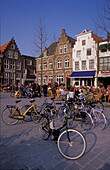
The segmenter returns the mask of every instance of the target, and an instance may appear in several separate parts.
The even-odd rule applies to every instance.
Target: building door
[[[67,89],[69,85],[70,87],[70,78],[66,78],[66,87]]]

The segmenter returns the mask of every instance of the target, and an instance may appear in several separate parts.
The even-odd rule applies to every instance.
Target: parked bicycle
[[[75,160],[79,158],[85,153],[86,147],[86,141],[82,133],[77,130],[70,128],[68,128],[68,119],[72,117],[65,116],[65,120],[63,124],[60,128],[56,129],[54,129],[54,122],[53,118],[49,119],[48,118],[48,117],[44,115],[40,118],[39,123],[39,133],[42,139],[47,140],[51,135],[55,138],[52,138],[57,141],[57,145],[58,149],[62,156],[63,156],[68,159],[73,160]],[[64,126],[66,129],[63,130]]]
[[[28,101],[32,104],[30,105],[26,105],[21,108],[19,102],[20,104],[21,100],[17,100],[14,102],[18,103],[16,107],[16,105],[7,105],[5,109],[3,110],[2,115],[2,119],[5,124],[10,125],[14,125],[20,120],[26,120],[27,116],[31,118],[34,122],[38,122],[40,113],[40,106],[39,108],[36,104],[35,106],[34,102],[36,100],[32,100]]]

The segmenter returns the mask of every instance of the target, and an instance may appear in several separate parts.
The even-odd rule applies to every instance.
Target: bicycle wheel
[[[88,130],[92,128],[93,126],[93,120],[91,115],[87,112],[82,111],[80,112],[81,114],[81,126],[84,130]]]
[[[36,105],[35,106],[36,113],[33,108],[31,114],[31,119],[32,119],[34,123],[38,124],[39,119],[40,115],[42,112],[42,108]]]
[[[104,110],[104,106],[102,102],[97,102],[99,103],[92,104],[92,105],[95,109]]]
[[[47,140],[49,137],[51,133],[50,127],[49,124],[49,120],[44,116],[40,118],[39,123],[39,133],[41,137],[43,140]]]
[[[69,130],[65,130],[59,135],[57,143],[58,149],[62,156],[63,156],[68,159],[73,160],[75,160],[79,158],[85,153],[86,147],[86,141],[84,137],[79,131],[72,129],[67,129]]]
[[[18,115],[19,115],[19,113],[16,109],[16,111],[13,110],[15,110],[15,107],[11,107],[11,106],[7,108],[2,112],[2,119],[5,124],[9,125],[13,125],[17,123],[18,121],[18,119],[15,119],[8,116],[11,116],[13,112],[14,112],[14,116],[15,114]]]
[[[95,127],[99,129],[99,130],[103,130],[106,126],[107,124],[107,120],[104,114],[100,111],[95,111],[93,114],[93,119]]]

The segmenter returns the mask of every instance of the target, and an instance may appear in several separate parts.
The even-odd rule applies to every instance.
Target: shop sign
[[[110,71],[101,71],[101,74],[109,74],[110,72]]]

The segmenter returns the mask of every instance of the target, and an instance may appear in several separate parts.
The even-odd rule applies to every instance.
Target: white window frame
[[[76,53],[76,57],[79,58],[81,57],[81,50],[77,50]]]
[[[44,62],[43,65],[43,70],[47,70],[47,62]]]
[[[49,83],[52,83],[53,81],[53,76],[51,75],[49,75]]]
[[[46,84],[47,82],[47,77],[45,75],[43,78],[43,83]]]
[[[65,68],[69,68],[69,58],[65,58]]]
[[[26,65],[32,65],[32,60],[26,59]]]
[[[86,70],[86,60],[83,60],[82,63],[82,70]]]
[[[10,69],[12,69],[12,62],[13,62],[13,68],[15,71],[15,61],[13,61],[11,60],[10,63]]]
[[[9,73],[8,72],[4,72],[4,82],[5,84],[9,84]]]
[[[60,59],[58,59],[57,68],[60,69],[62,68],[62,60]]]
[[[79,61],[76,61],[75,64],[75,70],[79,70]]]
[[[19,61],[17,61],[16,66],[16,70],[21,70],[21,62]]]
[[[5,59],[4,62],[4,69],[9,69],[9,60]]]
[[[12,58],[12,51],[8,50],[8,58]]]
[[[49,62],[49,70],[52,70],[53,68],[53,63],[51,62]]]
[[[92,60],[89,60],[89,69],[94,69],[94,59],[90,59]]]
[[[14,52],[14,59],[18,59],[18,52]]]
[[[58,85],[59,83],[63,83],[63,75],[59,74],[57,76],[57,81]]]

